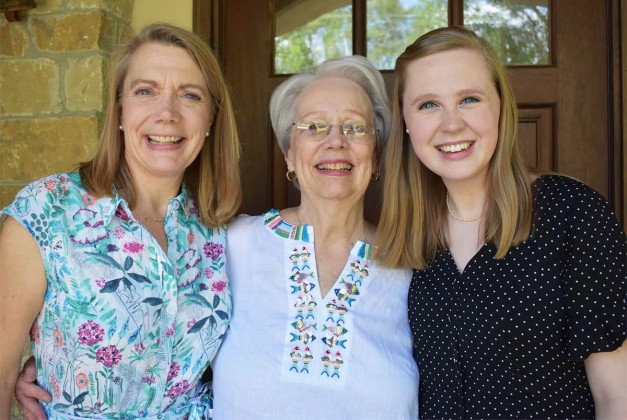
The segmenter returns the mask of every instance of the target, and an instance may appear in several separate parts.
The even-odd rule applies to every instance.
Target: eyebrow
[[[485,91],[477,88],[473,88],[469,89],[464,89],[455,93],[456,96],[465,97],[463,96],[473,95],[486,96]],[[431,93],[427,93],[416,96],[409,104],[414,105],[424,101],[436,99],[438,95]]]
[[[191,88],[196,89],[202,92],[205,96],[209,97],[207,89],[203,86],[198,84],[192,83],[185,83],[181,85],[180,84],[179,89],[186,89]],[[138,85],[142,84],[146,84],[155,87],[159,85],[156,81],[148,79],[143,79],[139,78],[131,81],[129,87],[132,88]]]

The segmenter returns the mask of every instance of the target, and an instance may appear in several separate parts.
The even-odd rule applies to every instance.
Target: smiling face
[[[403,116],[409,132],[414,151],[422,163],[446,182],[474,182],[483,183],[486,177],[491,159],[497,145],[499,126],[500,100],[484,58],[480,53],[469,49],[458,49],[434,54],[416,60],[407,66],[405,89],[403,93]]]
[[[373,110],[369,98],[362,88],[354,82],[345,78],[328,76],[315,80],[301,92],[296,102],[294,116],[294,122],[306,125],[326,123],[334,125],[327,135],[308,136],[293,125],[289,148],[286,154],[287,169],[296,173],[300,187],[302,200],[337,199],[362,200],[375,168],[375,134],[370,131],[359,139],[341,134],[337,124],[373,127]]]
[[[123,85],[121,101],[121,117],[125,148],[125,158],[136,183],[154,181],[155,178],[182,179],[185,169],[195,160],[203,145],[213,117],[212,101],[200,70],[190,55],[184,49],[174,46],[155,43],[148,43],[139,47],[132,56]]]

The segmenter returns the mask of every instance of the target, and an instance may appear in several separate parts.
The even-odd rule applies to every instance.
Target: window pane
[[[351,0],[275,0],[275,56],[274,60],[275,74],[288,74],[297,73],[314,67],[327,59],[348,55],[352,55],[352,11]]]
[[[367,57],[380,69],[393,69],[397,58],[404,50],[410,44],[421,35],[438,27],[447,26],[448,20],[448,0],[367,0]]]
[[[490,42],[505,63],[509,65],[550,65],[549,4],[550,0],[464,0],[464,25]]]

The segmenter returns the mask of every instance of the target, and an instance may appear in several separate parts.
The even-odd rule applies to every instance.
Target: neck
[[[349,204],[342,201],[329,200],[322,202],[303,199],[299,207],[290,209],[294,216],[296,222],[300,224],[308,224],[313,226],[314,230],[314,234],[317,242],[326,242],[330,241],[347,242],[354,244],[356,240],[370,241],[371,237],[371,227],[363,216],[363,200]]]
[[[453,218],[459,220],[458,218],[469,219],[474,219],[485,214],[486,208],[486,203],[487,191],[484,184],[472,184],[466,183],[462,184],[458,183],[445,182],[448,196],[448,200],[447,207],[449,207],[449,212],[454,214]]]
[[[132,211],[136,218],[142,222],[146,221],[163,222],[170,200],[178,195],[180,190],[181,185],[180,181],[153,181],[143,183],[134,183],[135,187],[135,202]]]

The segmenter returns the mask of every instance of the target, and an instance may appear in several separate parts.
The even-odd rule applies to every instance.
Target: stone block
[[[37,114],[54,114],[60,112],[62,108],[59,87],[60,78],[58,64],[52,60],[43,58],[35,59],[0,60],[0,109],[0,115],[7,116],[23,116]]]
[[[28,11],[29,15],[33,16],[40,14],[44,14],[58,11],[62,7],[63,0],[37,0],[36,3],[37,7]]]
[[[28,34],[24,25],[16,23],[9,23],[5,20],[0,22],[0,55],[7,56],[17,56],[19,57],[24,56],[29,42]]]
[[[98,119],[95,115],[90,117],[75,117],[17,120],[0,120],[0,131],[3,135],[0,139],[0,148],[2,155],[0,162],[0,174],[3,180],[12,183],[20,181],[37,179],[50,174],[70,170],[74,170],[79,162],[90,159],[95,152],[98,144],[99,124]]]
[[[65,6],[71,9],[98,9],[105,10],[119,17],[123,17],[127,20],[131,20],[133,5],[133,0],[117,0],[113,1],[109,0],[68,0]]]
[[[89,57],[76,59],[70,59],[68,62],[68,68],[65,74],[65,88],[66,106],[69,111],[101,111],[103,106],[103,97],[102,93],[103,77],[103,58],[99,55],[94,55]]]
[[[41,51],[49,51],[56,52],[90,50],[98,50],[102,31],[104,17],[100,11],[93,11],[85,13],[77,13],[65,15],[55,15],[35,17],[29,20],[34,42],[37,48]]]

